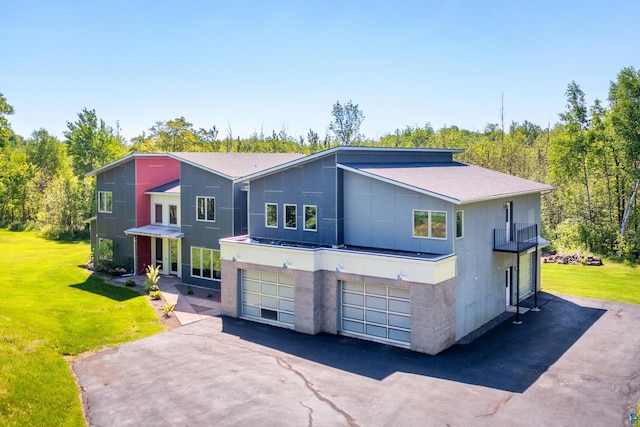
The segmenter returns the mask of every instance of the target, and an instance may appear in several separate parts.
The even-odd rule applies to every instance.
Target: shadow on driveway
[[[523,393],[552,365],[604,314],[606,310],[584,307],[550,294],[540,293],[538,297],[541,312],[530,311],[520,316],[524,324],[514,325],[511,317],[472,342],[464,345],[457,344],[436,356],[430,356],[394,347],[346,337],[326,334],[311,336],[272,326],[227,317],[223,317],[223,332],[257,344],[265,346],[338,369],[381,381],[395,372],[401,372],[437,378],[518,393]]]

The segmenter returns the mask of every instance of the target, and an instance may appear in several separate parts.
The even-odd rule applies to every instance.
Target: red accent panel
[[[138,270],[135,274],[144,274],[145,272],[146,266],[151,264],[151,238],[146,236],[137,236],[137,264]]]
[[[175,159],[162,156],[157,157],[144,157],[136,158],[136,226],[140,227],[151,223],[150,210],[150,195],[143,194],[150,189],[180,179],[180,162]],[[144,252],[138,251],[139,256],[143,256]],[[150,243],[149,245],[149,263],[150,261]]]

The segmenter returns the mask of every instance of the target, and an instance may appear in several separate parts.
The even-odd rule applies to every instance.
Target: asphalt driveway
[[[87,420],[91,426],[197,425],[308,426],[348,425],[353,426],[470,425],[625,426],[640,394],[640,306],[572,297],[559,297],[542,293],[542,311],[524,313],[522,326],[506,321],[469,344],[455,346],[434,357],[373,343],[332,335],[307,336],[290,331],[226,317],[208,319],[74,361],[72,368],[82,389]]]

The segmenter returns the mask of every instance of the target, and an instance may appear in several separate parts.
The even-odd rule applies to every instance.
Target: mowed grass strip
[[[87,261],[90,251],[88,243],[60,243],[40,239],[32,232],[11,232],[0,228],[0,250],[4,267],[0,282],[0,292],[2,304],[0,311],[0,426],[46,425],[51,426],[85,426],[79,392],[68,361],[82,352],[94,351],[149,336],[162,330],[162,326],[145,296],[131,289],[109,285],[100,278],[91,275],[81,266]]]
[[[627,303],[640,304],[640,268],[630,266],[605,260],[603,266],[566,265],[547,263],[541,264],[541,284],[542,290],[553,293],[586,297]]]

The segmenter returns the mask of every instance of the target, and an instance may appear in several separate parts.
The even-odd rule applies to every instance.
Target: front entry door
[[[169,260],[170,270],[169,274],[174,275],[178,275],[178,264],[179,266],[178,255],[179,252],[178,247],[178,240],[169,240],[170,249],[169,254],[170,258]]]
[[[512,285],[511,287],[512,275],[512,268],[508,266],[505,270],[505,285],[506,307],[509,307],[511,305]]]
[[[163,248],[163,239],[161,238],[154,238],[155,243],[154,264],[157,268],[159,266],[161,272],[164,268],[163,267],[164,263],[163,256],[164,253]]]

